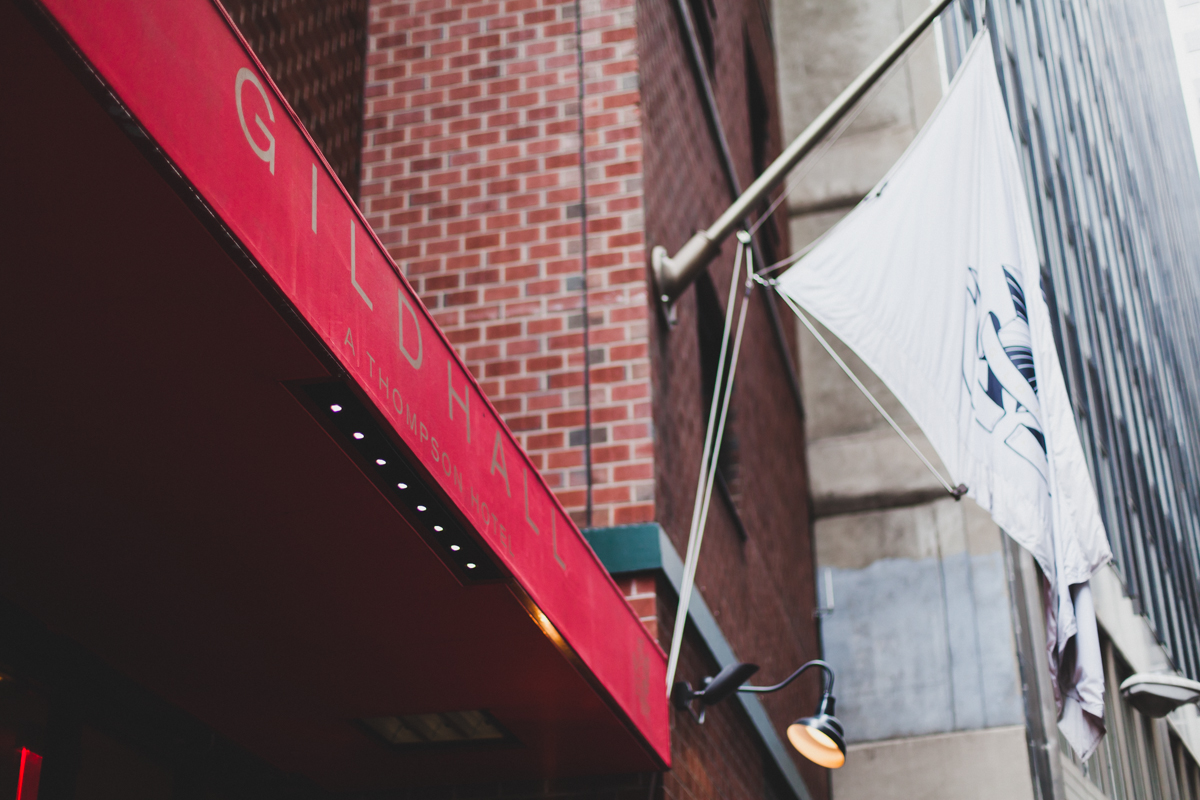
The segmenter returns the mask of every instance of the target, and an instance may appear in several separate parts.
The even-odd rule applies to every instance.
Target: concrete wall
[[[1000,531],[972,501],[955,502],[815,341],[804,332],[799,339],[819,576],[823,605],[835,607],[821,619],[824,656],[838,670],[838,711],[852,743],[845,767],[833,774],[833,798],[1032,798],[1021,689]],[[940,100],[943,86],[935,36],[930,33],[867,102],[841,137],[812,163],[800,167],[788,200],[793,251],[813,242],[857,203],[901,155]],[[794,43],[780,52],[780,82],[785,134],[791,139],[926,7],[924,0],[857,0],[835,3],[808,0],[775,4],[779,40]],[[898,402],[852,353],[825,332],[843,358],[939,470],[943,468],[924,437]]]
[[[975,505],[946,499],[927,504],[829,517],[816,522],[819,568],[831,571],[824,583],[832,586],[836,609],[823,620],[824,657],[838,668],[839,713],[851,741],[868,741],[1024,723],[999,531]]]
[[[789,44],[779,54],[781,98],[785,139],[791,140],[928,5],[924,0],[783,0],[774,4],[776,39]],[[793,231],[793,246],[801,246],[833,221],[817,209],[844,208],[860,199],[896,160],[941,98],[941,82],[933,36],[927,36],[902,66],[893,72],[835,145],[810,170],[791,196],[791,210],[818,216]]]
[[[1012,768],[1025,759],[1025,730],[1023,725],[987,729],[964,734],[917,737],[878,743],[852,745],[847,755],[847,766],[833,775],[834,798],[859,797],[875,800],[910,800],[914,798],[954,798],[958,800],[1024,800],[1033,797],[1028,770]]]
[[[1034,797],[1101,798],[1102,755],[1117,761],[1130,736],[1119,732],[1139,717],[1118,699],[1116,661],[1108,660],[1109,733],[1103,751],[1082,765],[1054,730],[1054,706],[1044,654],[1039,579],[1028,555],[1008,547],[1014,583],[1006,581],[1002,534],[969,500],[955,505],[810,335],[800,341],[820,585],[831,587],[834,610],[822,619],[824,656],[838,668],[839,713],[852,743],[845,767],[832,776],[835,799],[904,797]],[[789,200],[792,248],[801,249],[835,224],[888,169],[933,109],[944,85],[932,36],[884,85],[845,133],[814,164],[802,166]],[[774,10],[780,38],[797,43],[780,56],[785,135],[793,138],[925,4],[924,0],[855,0],[840,3],[782,2]],[[1133,672],[1171,671],[1171,663],[1144,616],[1136,613],[1115,568],[1097,572],[1092,582],[1100,631]],[[1195,127],[1199,107],[1191,69],[1200,63],[1200,31],[1189,30],[1200,17],[1196,0],[1164,0],[1173,21],[1176,50]],[[1169,730],[1193,757],[1200,742],[1200,714],[1190,706],[1151,726],[1163,765],[1172,761],[1164,744]],[[927,443],[896,401],[860,361],[834,340],[840,354],[940,469]],[[1015,587],[1022,620],[1018,628],[1029,689],[1030,727],[1027,731],[1008,586]],[[1126,777],[1150,796],[1154,782],[1125,767]],[[1030,746],[1042,754],[1033,761],[1039,780],[1031,781]],[[1165,780],[1161,796],[1178,796]]]
[[[1194,144],[1197,152],[1197,160],[1200,161],[1200,4],[1195,0],[1164,0],[1179,69],[1182,87]]]
[[[1170,659],[1156,638],[1147,618],[1136,611],[1123,586],[1117,569],[1110,565],[1097,572],[1091,582],[1098,624],[1134,672],[1174,673]],[[1167,722],[1195,760],[1200,761],[1200,712],[1195,705],[1185,705],[1167,716]]]

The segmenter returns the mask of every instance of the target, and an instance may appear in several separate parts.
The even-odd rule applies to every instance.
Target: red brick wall
[[[581,302],[581,246],[574,4],[557,0],[372,0],[370,18],[362,205],[374,227],[575,519],[582,523],[584,503]],[[657,519],[684,553],[707,411],[702,398],[694,289],[683,293],[670,326],[649,296],[646,254],[654,243],[676,250],[695,229],[713,220],[731,199],[702,110],[673,0],[584,0],[589,282],[596,527]],[[731,508],[715,496],[698,575],[699,588],[738,655],[761,664],[763,680],[781,678],[805,660],[819,656],[802,421],[794,404],[762,295],[755,294],[747,327],[729,433],[737,461],[737,511],[749,535],[739,537]],[[658,790],[669,797],[763,797],[771,780],[748,723],[732,705],[703,727],[677,714],[673,735],[675,768]],[[759,0],[714,0],[717,98],[743,186],[753,177],[746,69],[754,64],[776,118],[773,52]],[[670,643],[669,598],[637,581],[629,586],[630,599],[665,647]],[[763,700],[778,731],[816,704],[816,681]],[[679,674],[695,684],[716,670],[701,645],[688,638]],[[709,270],[725,303],[733,251],[729,246]],[[796,757],[814,797],[827,796],[827,773]],[[770,223],[780,253],[787,247],[783,217]],[[778,120],[769,119],[771,153],[780,149]],[[785,314],[785,340],[795,335]]]
[[[758,288],[752,296],[727,431],[737,463],[737,511],[747,536],[740,537],[730,505],[714,494],[697,574],[697,586],[738,657],[761,665],[761,682],[779,681],[803,662],[820,656],[807,485],[804,430],[767,312],[768,295]],[[672,1],[644,0],[639,3],[637,23],[643,80],[643,126],[647,247],[660,244],[675,252],[699,226],[709,224],[733,199],[705,115]],[[651,329],[652,382],[657,440],[656,518],[681,554],[686,550],[707,411],[701,394],[696,289],[691,287],[678,299],[673,325],[657,316]],[[781,150],[773,48],[756,0],[713,0],[714,61],[713,88],[742,188],[753,179],[748,67],[755,68],[768,98],[769,156]],[[818,681],[806,679],[803,685],[761,699],[780,736],[793,719],[813,712],[819,694]],[[731,241],[707,270],[722,304],[726,304],[735,247]],[[796,755],[794,760],[815,798],[828,796],[828,773]],[[775,228],[773,243],[779,256],[787,253],[786,220],[781,212],[759,232]],[[696,684],[716,665],[683,661],[678,675]],[[793,316],[781,312],[786,342],[794,342]],[[683,726],[677,723],[675,753],[679,751]],[[668,626],[659,618],[660,641]]]
[[[585,505],[581,231],[574,3],[557,0],[375,0],[370,5],[362,205],[372,225],[567,508],[581,525]],[[653,518],[653,476],[641,172],[641,140],[633,0],[585,0],[584,21],[591,373],[594,429],[595,527]]]
[[[659,635],[658,616],[658,607],[657,573],[618,577],[616,582],[624,596],[649,632],[657,639]]]
[[[672,770],[663,776],[659,797],[663,800],[714,800],[729,798],[760,798],[770,800],[792,796],[777,768],[766,755],[748,717],[737,702],[727,700],[707,709],[703,725],[692,713],[672,708]],[[678,677],[689,681],[694,687],[700,685],[703,677],[716,675],[717,667],[695,630],[688,629],[680,653]],[[675,618],[674,613],[677,600],[669,586],[659,578],[658,627],[665,643],[669,643]],[[827,791],[822,783],[816,784],[806,775],[805,780],[814,798],[826,798]]]
[[[360,177],[366,32],[365,23],[368,0],[289,0],[221,0],[223,5],[352,197],[357,195]]]

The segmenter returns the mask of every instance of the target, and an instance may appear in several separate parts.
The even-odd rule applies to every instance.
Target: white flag
[[[780,288],[853,349],[910,411],[951,474],[1009,535],[1034,556],[1048,580],[1047,645],[1059,695],[1060,728],[1080,757],[1087,758],[1103,736],[1103,680],[1098,638],[1088,582],[1093,572],[1112,559],[1058,360],[1040,280],[1039,258],[1016,151],[996,75],[990,41],[985,32],[976,39],[940,108],[900,160],[867,197],[780,280]]]

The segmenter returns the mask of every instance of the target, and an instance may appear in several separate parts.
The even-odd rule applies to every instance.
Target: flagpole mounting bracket
[[[788,173],[832,131],[851,109],[889,70],[905,52],[954,0],[934,0],[921,15],[825,109],[810,124],[707,229],[695,233],[673,257],[663,247],[655,247],[652,253],[652,264],[657,293],[663,305],[668,306],[674,302],[720,251],[721,244],[786,177]]]
[[[661,301],[665,305],[669,305],[675,301],[695,276],[697,269],[707,265],[720,250],[720,243],[710,238],[707,231],[699,231],[687,241],[674,257],[669,256],[668,251],[662,245],[652,248],[652,263],[655,285]]]

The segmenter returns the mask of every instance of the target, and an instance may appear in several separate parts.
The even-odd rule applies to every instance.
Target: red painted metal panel
[[[663,691],[666,658],[623,599],[614,583],[529,461],[370,229],[219,6],[198,0],[169,2],[42,0],[45,8],[198,192],[282,290],[423,463],[536,605],[530,612],[551,638],[561,637],[613,699],[664,764],[669,764],[668,708]]]
[[[22,748],[16,800],[37,800],[42,760],[42,756],[26,748]]]

